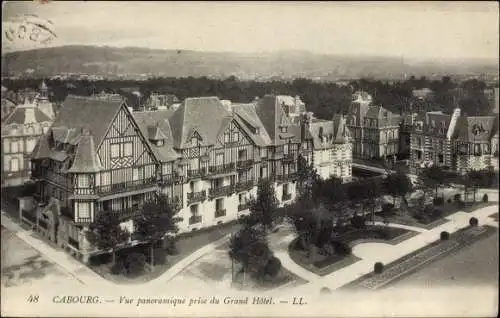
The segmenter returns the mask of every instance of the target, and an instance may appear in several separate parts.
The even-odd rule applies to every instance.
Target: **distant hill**
[[[317,54],[306,51],[285,51],[259,54],[223,53],[180,50],[160,50],[144,48],[125,48],[86,46],[63,46],[57,47],[7,53],[2,56],[2,75],[11,75],[24,73],[28,69],[33,69],[35,75],[49,76],[64,73],[78,73],[102,75],[132,75],[145,74],[168,77],[207,76],[219,78],[233,75],[241,79],[258,79],[283,78],[287,79],[301,77],[323,80],[334,80],[370,77],[385,79],[401,79],[405,74],[418,76],[466,74],[497,74],[498,70],[497,62],[482,61],[466,63],[461,61],[448,63],[403,61],[393,57],[374,57],[340,56]]]

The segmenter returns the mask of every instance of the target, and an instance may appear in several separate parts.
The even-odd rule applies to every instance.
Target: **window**
[[[101,185],[109,185],[111,182],[111,174],[108,170],[108,172],[102,172],[101,175]]]
[[[27,130],[27,134],[30,135],[34,135],[35,133],[34,127],[32,126],[28,126],[26,130]]]
[[[238,160],[246,160],[247,156],[246,150],[239,150],[238,153]]]
[[[288,127],[286,126],[281,126],[280,131],[283,133],[287,133],[288,129]]]
[[[126,157],[132,156],[133,154],[133,143],[131,142],[127,142],[125,143],[119,143],[111,144],[111,158]]]
[[[198,139],[195,137],[194,136],[191,140],[191,146],[193,147],[197,147],[198,145]]]
[[[10,161],[10,171],[12,172],[16,172],[20,170],[19,163],[19,159],[17,158],[12,158]]]
[[[308,149],[308,143],[306,142],[304,143],[303,144],[303,149],[306,150]]]
[[[88,188],[89,186],[89,179],[87,175],[78,175],[78,187],[81,188]]]
[[[244,204],[245,202],[245,195],[244,193],[240,193],[238,196],[239,202],[239,204]]]
[[[239,132],[235,131],[237,132],[233,132],[233,142],[238,142],[239,140]]]
[[[216,200],[216,211],[220,211],[224,209],[224,199],[222,198]]]
[[[78,217],[81,218],[90,218],[90,204],[86,202],[82,203],[83,202],[79,202],[78,205]]]
[[[164,144],[164,140],[162,139],[156,141],[156,146],[163,146]]]
[[[191,205],[190,207],[190,211],[193,216],[197,216],[198,214],[198,205]]]
[[[283,196],[287,196],[288,194],[288,190],[289,192],[288,188],[288,184],[286,183],[284,184],[283,185]]]
[[[260,132],[259,128],[255,128],[254,130],[254,134],[258,134],[256,135],[260,134]]]
[[[283,151],[286,156],[289,152],[289,145],[287,144],[286,143],[283,147]]]
[[[222,153],[218,153],[220,154],[216,154],[216,165],[219,166],[223,165],[224,163],[224,154]]]
[[[224,135],[224,143],[230,143],[230,134],[229,132],[225,132]]]
[[[260,151],[260,157],[263,158],[267,157],[267,148],[261,148]]]
[[[260,177],[262,178],[266,178],[267,176],[267,167],[261,167],[260,170]]]
[[[111,158],[116,158],[120,157],[120,144],[111,144]]]
[[[21,151],[19,148],[20,143],[18,143],[20,142],[16,140],[11,142],[11,152],[13,153],[17,153]]]
[[[199,158],[191,158],[189,163],[190,165],[189,169],[191,170],[195,170],[199,169]]]
[[[44,126],[43,129],[43,133],[46,134],[49,128],[48,126]]]
[[[132,142],[128,142],[123,144],[123,151],[122,155],[125,156],[132,156],[133,154],[133,146]]]
[[[438,162],[441,164],[445,163],[444,162],[444,156],[441,154],[439,154],[438,157]]]
[[[11,145],[9,140],[7,139],[5,139],[4,142],[4,153],[10,153],[10,145]]]
[[[474,155],[476,156],[480,156],[481,154],[481,148],[480,144],[476,144],[475,146],[474,144]]]
[[[140,180],[144,179],[144,167],[136,167],[138,168],[133,168],[133,180]]]

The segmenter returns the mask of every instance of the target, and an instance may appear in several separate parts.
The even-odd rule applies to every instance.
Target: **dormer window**
[[[191,146],[193,147],[197,147],[199,143],[198,144],[198,139],[196,137],[192,137],[194,138],[191,138]]]
[[[162,138],[161,140],[157,140],[156,142],[156,146],[163,146],[164,145],[164,141]]]
[[[224,135],[224,143],[230,143],[230,134],[229,132],[225,132]]]
[[[233,142],[238,142],[239,140],[239,133],[240,132],[236,131],[234,132],[233,133]]]
[[[288,129],[288,127],[286,126],[281,126],[280,129],[281,133],[287,133]]]
[[[259,128],[255,128],[254,130],[254,134],[260,134],[260,132]]]

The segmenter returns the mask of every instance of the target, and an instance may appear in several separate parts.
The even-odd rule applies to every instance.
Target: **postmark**
[[[46,45],[51,43],[57,37],[55,30],[54,23],[50,20],[42,18],[34,14],[26,14],[4,22],[4,39],[11,44],[37,44]]]

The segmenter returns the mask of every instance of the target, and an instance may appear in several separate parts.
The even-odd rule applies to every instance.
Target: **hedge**
[[[374,265],[374,272],[378,274],[382,273],[384,266],[381,262],[376,262]]]

